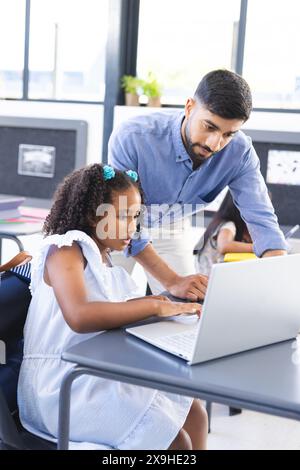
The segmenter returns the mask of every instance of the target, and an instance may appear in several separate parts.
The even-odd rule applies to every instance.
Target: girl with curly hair
[[[132,279],[123,268],[111,265],[110,250],[122,250],[128,246],[135,233],[142,200],[137,174],[132,171],[116,171],[111,167],[94,164],[78,170],[67,176],[56,192],[54,204],[44,224],[45,237],[38,257],[34,260],[31,286],[32,298],[24,331],[24,358],[21,368],[18,393],[20,416],[23,426],[31,432],[50,440],[57,441],[59,391],[63,377],[73,365],[60,360],[62,352],[71,346],[95,335],[104,330],[118,327],[154,316],[169,316],[187,312],[199,312],[199,304],[174,303],[160,296],[135,299],[137,291]],[[95,377],[85,376],[75,381],[72,387],[70,448],[119,449],[204,449],[206,444],[207,426],[206,413],[199,401],[191,398]]]

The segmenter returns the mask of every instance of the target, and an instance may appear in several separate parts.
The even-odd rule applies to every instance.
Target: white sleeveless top
[[[39,256],[33,260],[31,290],[32,296],[24,331],[24,358],[20,372],[18,391],[18,399],[21,422],[30,432],[56,442],[57,435],[59,390],[63,377],[73,364],[61,361],[60,357],[64,350],[99,333],[79,334],[70,329],[65,320],[56,299],[53,289],[44,282],[43,277],[46,258],[51,245],[61,246],[71,246],[76,241],[80,246],[87,263],[84,273],[84,277],[89,301],[124,301],[137,296],[137,287],[126,271],[120,266],[109,267],[104,264],[99,250],[95,242],[83,232],[74,230],[62,235],[52,235],[43,240]],[[166,449],[175,437],[186,419],[192,399],[149,389],[89,376],[82,376],[73,382],[71,396],[71,407],[70,448],[121,449]]]

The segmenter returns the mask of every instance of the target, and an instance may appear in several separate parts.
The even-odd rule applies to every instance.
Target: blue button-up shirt
[[[154,113],[149,115],[132,118],[123,123],[112,133],[109,143],[109,152],[108,161],[114,167],[123,171],[129,169],[137,171],[139,175],[145,198],[146,205],[156,204],[200,204],[204,207],[216,198],[223,188],[229,186],[234,201],[247,225],[254,244],[254,252],[260,257],[265,251],[275,249],[287,249],[286,242],[278,224],[277,218],[270,200],[265,182],[260,171],[260,163],[250,138],[241,131],[237,132],[228,144],[199,167],[193,171],[193,163],[186,151],[181,136],[181,127],[184,117],[184,113],[176,111],[171,113]],[[135,256],[147,246],[148,240],[144,238],[131,241],[131,255]]]

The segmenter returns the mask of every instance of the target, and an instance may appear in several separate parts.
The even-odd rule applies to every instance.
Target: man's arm
[[[122,171],[131,170],[138,171],[138,160],[135,145],[134,135],[130,131],[127,124],[123,122],[111,135],[108,144],[108,163],[115,168]]]
[[[262,258],[266,257],[279,256],[286,255],[287,253],[287,251],[283,250],[270,250],[266,251],[266,252],[262,254]]]
[[[147,271],[154,277],[174,296],[191,300],[196,301],[204,298],[206,291],[208,280],[207,276],[199,274],[184,276],[180,276],[169,267],[157,253],[151,244],[148,244],[146,248],[138,254],[135,258],[144,268]]]
[[[287,245],[282,232],[279,227],[277,218],[270,200],[265,182],[260,171],[260,167],[259,160],[252,145],[244,156],[243,164],[229,185],[234,201],[247,225],[253,242],[253,246],[255,254],[260,257],[271,256],[285,254],[287,249]]]

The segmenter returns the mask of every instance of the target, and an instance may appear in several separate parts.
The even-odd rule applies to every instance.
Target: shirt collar
[[[180,112],[175,118],[172,124],[172,137],[174,148],[175,148],[176,162],[182,162],[186,160],[191,160],[184,146],[181,135],[181,130],[183,119],[184,121],[185,114],[184,112]]]

